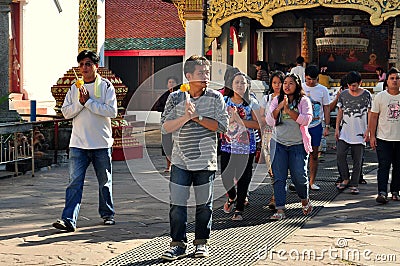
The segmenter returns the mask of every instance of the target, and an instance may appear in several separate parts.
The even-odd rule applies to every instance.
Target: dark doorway
[[[272,66],[276,64],[287,65],[290,63],[295,63],[296,58],[300,55],[301,51],[301,32],[264,32],[264,57],[268,63]]]

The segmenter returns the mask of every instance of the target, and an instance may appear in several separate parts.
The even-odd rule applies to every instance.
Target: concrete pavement
[[[63,233],[51,227],[51,223],[60,217],[64,202],[65,189],[68,183],[68,170],[66,166],[39,171],[32,178],[28,173],[22,176],[0,179],[0,265],[99,265],[152,239],[169,232],[167,175],[162,172],[165,164],[157,143],[160,131],[154,130],[138,137],[142,143],[148,143],[148,157],[127,162],[114,162],[114,196],[117,225],[105,227],[97,213],[97,182],[91,167],[88,172],[78,224],[78,230],[73,233]],[[400,234],[400,202],[390,202],[384,206],[376,204],[376,170],[366,175],[367,185],[360,185],[360,194],[356,196],[346,191],[339,195],[301,228],[297,230],[278,245],[273,248],[273,252],[261,253],[258,265],[400,265],[400,247],[398,243]],[[263,182],[265,171],[262,165],[258,165],[252,185],[253,189]],[[302,259],[300,254],[305,251],[317,254],[313,259]],[[323,159],[335,160],[334,151],[330,150]],[[214,204],[215,208],[220,207],[224,201],[224,197],[219,197]],[[189,219],[193,220],[193,207],[189,211]],[[220,186],[216,191],[216,195],[223,196]],[[360,258],[353,257],[360,253]],[[332,141],[327,142],[332,147]]]

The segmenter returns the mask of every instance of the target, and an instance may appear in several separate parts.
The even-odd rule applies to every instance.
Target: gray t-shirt
[[[364,90],[359,96],[352,96],[347,89],[339,95],[338,102],[337,106],[343,110],[343,117],[341,123],[341,128],[339,138],[340,139],[350,144],[365,144],[364,138],[364,134],[367,130],[368,110],[370,110],[372,105],[372,98],[370,93],[368,90]]]
[[[289,146],[301,144],[303,143],[302,135],[300,129],[299,124],[282,111],[282,120],[281,118],[282,123],[278,125],[273,128],[273,133],[272,138],[282,145]],[[297,107],[292,108],[297,112],[299,112]]]
[[[172,133],[173,141],[173,147],[171,159],[172,164],[182,169],[193,171],[200,170],[204,170],[217,171],[217,132],[212,131],[191,120],[186,123],[178,130]],[[193,98],[190,99],[195,105],[196,112],[203,117],[213,119],[218,122],[218,132],[225,132],[228,124],[228,115],[225,108],[225,103],[222,96],[219,92],[207,88],[201,96],[195,99]],[[162,123],[168,120],[173,120],[185,115],[186,93],[179,91],[170,94],[166,104],[165,109],[161,118]]]

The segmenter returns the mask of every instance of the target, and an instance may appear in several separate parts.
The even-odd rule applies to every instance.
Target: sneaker
[[[290,183],[288,187],[291,192],[296,192],[296,188],[294,184],[292,182],[291,185]]]
[[[388,203],[388,200],[386,195],[382,193],[379,193],[379,194],[376,199],[376,202],[381,204],[385,204]]]
[[[273,214],[270,218],[270,220],[277,221],[279,221],[285,219],[286,217],[284,212],[280,213],[277,212]]]
[[[224,204],[223,208],[224,212],[228,214],[231,213],[235,205],[234,202],[235,204],[235,200],[232,200],[228,198],[227,202]]]
[[[195,258],[204,258],[209,257],[209,255],[208,246],[205,244],[198,244],[200,245],[196,245],[194,255]]]
[[[320,187],[318,185],[314,184],[313,183],[310,187],[311,190],[320,190]]]
[[[243,212],[235,211],[233,216],[232,219],[234,221],[241,221],[243,220],[242,213]]]
[[[113,217],[105,217],[103,218],[104,222],[104,225],[114,225],[115,223],[115,221]]]
[[[169,261],[173,261],[184,257],[187,256],[186,250],[187,249],[180,246],[172,246],[171,245],[170,250],[166,251],[161,257],[161,259],[167,260]]]
[[[66,231],[69,232],[73,232],[75,231],[75,227],[70,224],[70,223],[63,220],[58,220],[52,224],[52,226],[60,230]]]

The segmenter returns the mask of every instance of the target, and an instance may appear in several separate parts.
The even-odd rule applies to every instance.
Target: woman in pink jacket
[[[292,181],[296,188],[296,191],[301,200],[303,213],[306,215],[312,211],[312,206],[309,199],[309,181],[307,175],[307,169],[308,155],[312,150],[311,143],[311,139],[307,128],[312,119],[312,109],[310,99],[306,97],[301,85],[300,77],[296,74],[288,74],[285,77],[279,96],[273,99],[266,117],[267,124],[274,127],[270,147],[271,151],[272,171],[274,174],[274,189],[277,212],[269,219],[276,220],[281,220],[285,218],[284,212],[286,200],[286,181],[289,169]]]

